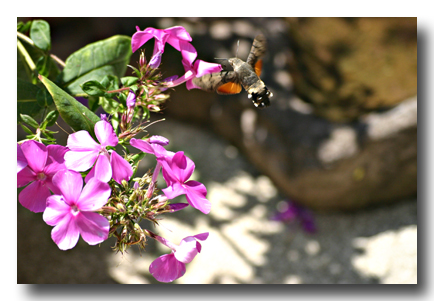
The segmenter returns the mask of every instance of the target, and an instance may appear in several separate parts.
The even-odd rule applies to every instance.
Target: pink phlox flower
[[[183,65],[185,70],[185,74],[177,79],[172,78],[166,81],[168,83],[168,87],[173,87],[186,82],[187,89],[199,88],[191,82],[194,77],[200,77],[206,74],[216,72],[220,72],[222,69],[220,64],[210,63],[200,60],[195,61],[197,56],[197,50],[189,43],[193,40],[183,26],[175,26],[162,30],[149,27],[142,31],[137,27],[136,27],[138,31],[132,36],[132,51],[134,52],[147,42],[150,38],[155,38],[153,55],[149,64],[152,68],[157,68],[161,61],[161,57],[164,51],[164,47],[166,42],[173,46],[177,50],[181,52]]]
[[[209,213],[211,209],[211,203],[206,199],[207,191],[205,185],[199,182],[193,180],[189,180],[195,168],[195,164],[190,158],[186,157],[182,151],[180,151],[171,156],[165,156],[162,162],[163,176],[168,186],[168,187],[162,190],[165,195],[170,199],[172,199],[180,195],[185,194],[188,203],[193,207],[199,210],[205,214]]]
[[[50,191],[57,193],[58,189],[52,182],[52,178],[56,172],[62,169],[65,169],[64,156],[68,150],[66,147],[58,145],[50,145],[46,146],[39,142],[32,140],[24,142],[20,148],[27,164],[21,171],[17,173],[17,187],[22,187],[30,183],[30,184],[21,191],[19,195],[19,202],[26,208],[34,212],[43,212],[46,207],[46,199],[51,195]]]
[[[219,72],[223,69],[220,64],[206,62],[202,60],[195,60],[197,56],[197,52],[195,48],[191,44],[187,43],[182,43],[181,46],[182,46],[181,53],[183,58],[182,61],[183,67],[184,65],[185,74],[177,79],[168,82],[168,87],[173,87],[181,84],[186,82],[186,86],[188,90],[196,88],[198,89],[200,88],[192,83],[193,78],[198,77],[204,76],[205,74]]]
[[[186,270],[185,264],[191,262],[201,250],[201,245],[197,240],[203,241],[207,239],[210,233],[206,232],[193,236],[185,237],[178,246],[159,236],[156,237],[157,240],[172,249],[172,253],[161,256],[152,262],[149,268],[150,273],[154,276],[155,279],[161,282],[171,282],[183,276]]]
[[[130,144],[134,147],[146,153],[152,154],[156,156],[158,162],[164,161],[165,156],[169,156],[173,155],[173,152],[167,151],[163,146],[167,145],[170,142],[167,138],[160,136],[155,135],[145,140],[137,139],[134,138],[130,140]]]
[[[176,26],[162,30],[149,27],[142,31],[136,26],[137,31],[132,37],[131,43],[132,47],[132,51],[134,52],[152,38],[155,38],[154,48],[152,57],[149,63],[149,66],[155,69],[160,65],[161,61],[161,57],[164,52],[164,48],[166,43],[168,43],[176,49],[176,50],[181,51],[181,43],[187,43],[192,40],[188,32],[181,26]]]
[[[109,146],[113,147],[118,144],[118,139],[110,123],[105,118],[94,125],[95,134],[100,144],[96,143],[87,131],[83,130],[77,132],[69,135],[67,142],[67,146],[70,150],[65,156],[65,163],[68,169],[80,172],[85,171],[92,167],[85,179],[86,183],[94,177],[104,182],[108,182],[112,177],[116,182],[120,183],[124,180],[129,181],[133,172],[130,164],[123,158],[114,151],[109,151],[105,148]]]
[[[61,170],[54,175],[53,182],[59,189],[61,193],[48,197],[47,202],[47,207],[43,215],[43,219],[48,225],[55,226],[51,233],[52,238],[61,250],[67,250],[73,248],[76,244],[80,235],[90,245],[94,245],[102,242],[107,239],[110,227],[109,222],[105,217],[95,212],[106,204],[111,192],[110,185],[95,178],[90,179],[84,187],[82,177],[79,173],[69,170]]]
[[[28,165],[27,160],[24,154],[21,149],[21,147],[17,142],[17,173],[21,171],[23,169]]]

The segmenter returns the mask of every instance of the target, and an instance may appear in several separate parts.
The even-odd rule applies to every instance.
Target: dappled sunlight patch
[[[371,237],[358,237],[353,240],[353,247],[364,250],[364,254],[354,256],[352,259],[352,266],[364,277],[375,277],[380,279],[380,283],[387,284],[417,284],[417,262],[417,225],[410,225],[396,230],[390,230],[383,232]]]

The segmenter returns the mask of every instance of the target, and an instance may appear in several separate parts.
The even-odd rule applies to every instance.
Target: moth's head
[[[257,93],[254,92],[248,95],[248,96],[252,101],[255,106],[255,107],[262,108],[268,107],[270,104],[270,102],[269,97],[270,99],[273,95],[268,89],[265,85],[262,89]]]
[[[229,59],[228,60],[229,64],[233,67],[235,67],[240,65],[244,62],[243,61],[237,58],[231,58]]]
[[[233,71],[232,64],[229,63],[229,59],[223,58],[214,58],[219,61],[219,63],[224,71]]]

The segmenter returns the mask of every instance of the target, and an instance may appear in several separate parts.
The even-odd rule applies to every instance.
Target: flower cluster
[[[108,92],[104,95],[118,95],[101,106],[112,116],[101,115],[101,120],[94,123],[93,132],[79,130],[69,135],[66,146],[54,144],[44,145],[38,135],[17,143],[17,187],[23,187],[18,198],[21,205],[34,212],[43,212],[43,220],[53,228],[51,234],[53,240],[61,250],[68,250],[76,245],[80,236],[90,245],[97,245],[111,236],[118,238],[114,250],[123,252],[130,246],[136,244],[144,249],[147,236],[172,249],[172,253],[157,258],[150,266],[150,273],[160,282],[171,282],[185,274],[185,266],[202,250],[198,240],[205,241],[208,237],[208,232],[185,237],[178,246],[147,229],[142,229],[138,222],[145,219],[157,224],[157,216],[182,210],[189,205],[205,214],[211,211],[211,203],[206,199],[207,191],[204,184],[190,179],[195,168],[194,162],[181,151],[175,153],[165,149],[169,142],[166,138],[156,135],[139,139],[134,137],[145,130],[142,120],[150,117],[138,107],[152,111],[160,111],[159,107],[168,96],[163,91],[185,82],[188,89],[195,88],[191,81],[195,77],[222,70],[220,65],[196,60],[197,52],[190,43],[192,39],[183,27],[177,26],[162,30],[151,28],[136,32],[132,38],[132,51],[136,51],[151,38],[155,38],[154,53],[148,64],[142,52],[136,73],[138,78],[129,85]],[[156,74],[166,42],[181,53],[185,74],[179,78],[175,76],[162,80],[160,74]],[[136,176],[139,162],[147,154],[152,154],[156,160],[155,168],[140,177]],[[167,186],[160,190],[156,184],[160,170]],[[169,203],[179,195],[185,195],[187,203]],[[139,126],[133,127],[133,122],[141,120]],[[124,150],[124,155],[119,154],[116,148]],[[130,153],[132,148],[138,152]]]

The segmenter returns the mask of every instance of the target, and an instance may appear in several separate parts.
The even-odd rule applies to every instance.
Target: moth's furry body
[[[208,92],[213,92],[215,91],[220,94],[238,94],[241,90],[241,84],[247,92],[249,98],[251,98],[255,106],[262,108],[270,105],[269,98],[273,96],[273,95],[268,89],[259,77],[262,67],[262,61],[259,59],[265,54],[266,42],[263,35],[258,35],[255,39],[246,62],[238,58],[231,58],[227,60],[232,67],[233,71],[224,70],[220,72],[216,73],[207,74],[199,78],[192,79],[195,85]]]

